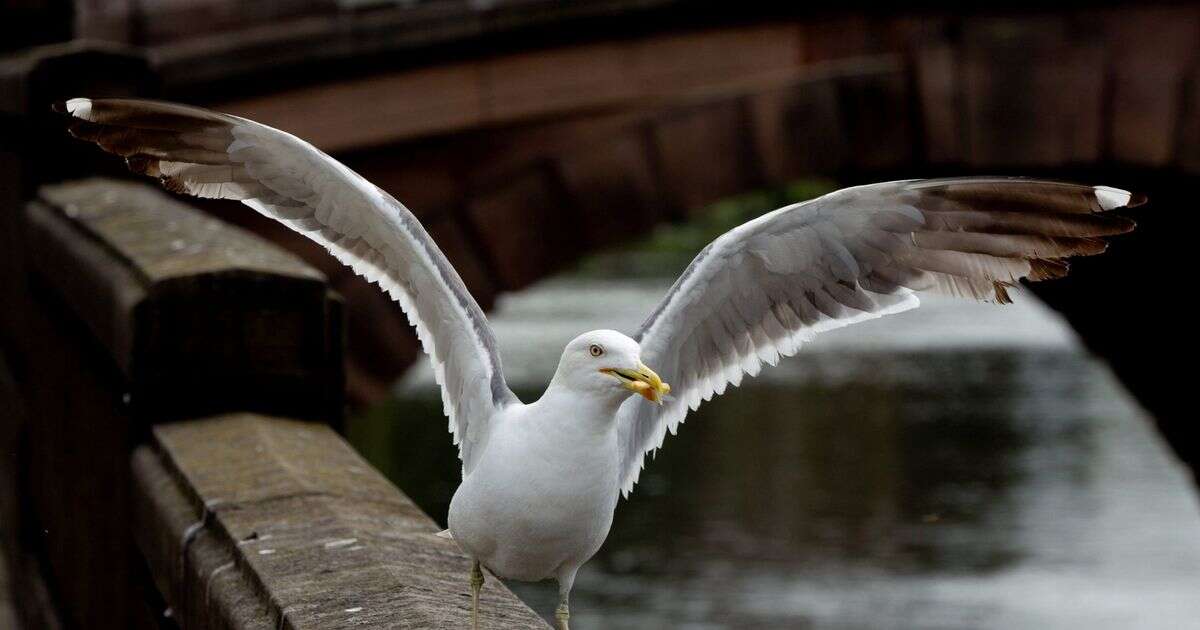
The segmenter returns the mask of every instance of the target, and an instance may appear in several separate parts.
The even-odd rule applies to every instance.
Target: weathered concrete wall
[[[139,448],[134,456],[135,532],[158,585],[174,605],[174,618],[187,628],[334,628],[349,627],[466,628],[471,622],[466,578],[470,565],[453,542],[436,537],[436,524],[325,425],[249,414],[233,414],[155,427],[153,443]],[[493,579],[483,591],[484,628],[542,627],[544,623]]]
[[[27,213],[30,264],[89,328],[130,383],[129,401],[140,413],[155,417],[192,416],[210,411],[271,405],[274,411],[323,419],[336,418],[341,413],[341,303],[328,292],[323,276],[297,258],[239,230],[229,229],[148,185],[90,178],[44,188]],[[119,252],[122,264],[112,265],[112,251]]]

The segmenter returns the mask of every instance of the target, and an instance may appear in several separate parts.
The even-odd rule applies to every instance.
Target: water
[[[1200,507],[1186,475],[1106,368],[1084,352],[1063,322],[1027,295],[1006,309],[935,299],[917,311],[826,334],[795,358],[702,407],[660,451],[629,501],[621,501],[607,544],[581,572],[573,594],[573,628],[1041,629],[1046,628],[1200,628]],[[493,317],[510,382],[530,401],[546,382],[565,340],[590,327],[632,330],[666,288],[663,282],[622,282],[556,280],[502,302]],[[427,369],[416,369],[400,387],[404,398],[351,423],[351,436],[361,450],[442,522],[459,470]],[[556,603],[555,586],[509,583],[536,610],[549,616]]]

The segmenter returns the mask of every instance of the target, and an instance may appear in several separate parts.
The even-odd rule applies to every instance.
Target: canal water
[[[572,599],[572,626],[578,630],[623,628],[1016,629],[1200,628],[1200,505],[1187,477],[1138,408],[1101,362],[1089,355],[1059,317],[1023,293],[1015,306],[999,307],[928,298],[919,310],[826,334],[789,361],[702,407],[650,463],[631,499],[620,503],[608,542],[579,575]],[[665,280],[617,281],[574,277],[552,280],[501,301],[492,316],[509,380],[524,400],[533,400],[551,375],[564,342],[588,328],[611,327],[631,332],[668,287]],[[399,399],[352,421],[348,430],[355,445],[442,523],[460,471],[428,367],[420,365],[398,386]],[[550,616],[556,603],[555,586],[548,583],[509,585],[538,611]]]

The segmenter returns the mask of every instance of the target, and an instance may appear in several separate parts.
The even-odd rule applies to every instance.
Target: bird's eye
[[[589,348],[590,355],[594,357],[599,357],[604,355],[605,351],[601,346],[596,344],[592,344]]]

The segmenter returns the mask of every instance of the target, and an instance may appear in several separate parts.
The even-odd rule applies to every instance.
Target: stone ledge
[[[127,379],[134,408],[142,417],[173,418],[203,415],[234,409],[248,409],[316,419],[337,418],[342,410],[341,301],[329,291],[321,275],[295,256],[247,232],[208,217],[151,186],[110,179],[92,178],[43,187],[26,211],[28,251],[32,269],[91,331]]]
[[[156,426],[152,446],[139,447],[133,455],[135,535],[160,590],[174,606],[173,613],[184,628],[274,628],[311,629],[355,627],[469,628],[468,560],[451,541],[436,537],[437,525],[325,425],[242,413]],[[488,580],[481,600],[481,628],[546,628],[545,623],[497,580]]]

